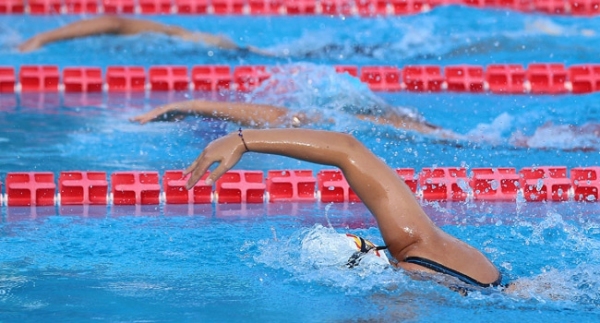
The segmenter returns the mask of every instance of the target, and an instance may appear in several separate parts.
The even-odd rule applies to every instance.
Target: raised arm
[[[299,129],[272,129],[268,130],[244,130],[241,137],[235,133],[222,137],[210,143],[184,174],[191,174],[187,186],[189,190],[214,163],[219,164],[208,177],[206,183],[211,184],[238,162],[243,154],[248,151],[286,156],[306,161],[333,166],[340,168],[351,187],[377,220],[381,234],[391,254],[398,261],[398,266],[410,271],[432,271],[421,265],[404,261],[410,257],[422,257],[436,262],[473,278],[484,284],[490,284],[498,280],[499,273],[493,264],[478,250],[440,230],[428,217],[402,179],[379,158],[352,136],[340,133],[323,131]]]
[[[143,124],[163,118],[169,120],[173,114],[190,114],[208,117],[212,117],[237,123],[244,126],[250,126],[260,128],[266,127],[291,126],[299,126],[306,121],[304,114],[290,114],[289,110],[285,108],[269,105],[234,102],[223,102],[196,100],[187,101],[172,103],[156,108],[144,114],[131,118],[131,121]]]
[[[430,232],[434,226],[422,209],[410,190],[394,171],[351,135],[333,132],[299,129],[272,129],[270,130],[243,130],[243,137],[249,150],[255,152],[281,155],[320,164],[335,166],[341,169],[351,187],[375,217],[378,222],[382,235],[392,254],[396,255],[418,238],[411,231],[419,232],[421,236]],[[206,148],[199,157],[185,172],[192,174],[187,187],[192,187],[213,163],[220,163],[208,178],[207,183],[213,182],[237,163],[246,149],[240,137],[236,134],[231,134],[215,141]]]
[[[161,33],[166,35],[179,37],[185,40],[200,42],[213,46],[225,49],[240,49],[237,45],[226,37],[198,32],[193,32],[179,27],[167,25],[147,20],[125,18],[106,16],[78,21],[56,29],[36,35],[23,43],[19,46],[19,50],[23,52],[27,52],[35,50],[49,43],[64,40],[103,34],[113,34],[128,35],[148,32]]]

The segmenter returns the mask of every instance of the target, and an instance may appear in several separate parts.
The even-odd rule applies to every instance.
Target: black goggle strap
[[[369,246],[366,242],[362,237],[358,237],[360,240],[360,250],[353,253],[348,260],[347,264],[345,265],[349,268],[353,268],[359,265],[360,262],[365,255],[372,250],[376,250],[377,251],[387,249],[387,246],[377,246],[373,247]]]

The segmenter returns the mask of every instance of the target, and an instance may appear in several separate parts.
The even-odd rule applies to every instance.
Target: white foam
[[[374,288],[383,288],[392,283],[411,280],[407,276],[396,270],[387,262],[383,263],[381,258],[371,254],[365,256],[359,265],[351,269],[345,266],[349,258],[357,249],[350,245],[345,235],[331,228],[316,225],[311,228],[300,230],[287,239],[264,241],[260,243],[258,255],[254,257],[255,261],[271,268],[287,270],[292,275],[293,279],[305,282],[315,282],[345,289],[350,293],[361,290],[370,290]]]

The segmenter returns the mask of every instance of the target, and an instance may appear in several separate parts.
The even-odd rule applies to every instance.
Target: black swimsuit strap
[[[488,284],[482,283],[475,279],[471,278],[471,277],[431,260],[419,257],[407,257],[404,262],[415,264],[429,269],[434,271],[454,277],[465,283],[476,286],[485,287],[496,287],[501,285],[502,275],[500,274],[497,280],[493,282]]]

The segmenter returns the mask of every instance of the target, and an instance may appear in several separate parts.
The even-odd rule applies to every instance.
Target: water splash
[[[484,142],[496,145],[504,143],[506,141],[503,136],[512,126],[513,122],[513,117],[507,113],[502,113],[497,117],[489,124],[482,123],[478,124],[475,128],[469,131],[465,136],[468,140],[478,142]]]
[[[517,147],[543,149],[556,149],[568,151],[595,151],[600,150],[600,123],[589,122],[582,125],[556,125],[550,122],[536,128],[532,135],[526,135],[522,129],[514,129],[516,127],[528,125],[522,121],[516,122],[515,117],[507,113],[503,113],[498,116],[490,123],[481,123],[464,135],[462,139],[472,142],[494,145],[509,145]],[[526,117],[519,117],[520,120]]]
[[[258,247],[259,254],[254,257],[255,261],[276,269],[282,269],[292,274],[292,280],[304,282],[312,282],[343,289],[348,293],[381,289],[391,285],[410,280],[407,276],[393,269],[389,263],[384,263],[381,258],[371,254],[366,255],[361,261],[360,266],[348,270],[346,266],[348,259],[356,249],[352,248],[347,242],[347,237],[331,228],[316,225],[312,227],[301,230],[295,233],[287,239],[262,241]],[[367,239],[372,238],[366,234]]]
[[[553,302],[555,305],[559,305],[570,308],[576,308],[583,305],[593,308],[600,306],[600,281],[598,277],[600,274],[600,266],[596,265],[591,265],[583,264],[573,269],[550,269],[535,277],[522,278],[515,280],[510,288],[507,292],[507,295],[519,301],[534,300],[541,303]]]
[[[19,53],[17,48],[20,43],[24,40],[20,33],[16,30],[10,27],[0,25],[0,35],[2,35],[0,38],[0,53]]]
[[[271,77],[250,93],[244,97],[246,102],[260,103],[286,107],[295,112],[301,112],[321,121],[316,126],[333,130],[344,131],[348,129],[355,129],[360,123],[372,126],[369,122],[361,122],[355,115],[382,116],[393,110],[396,114],[405,116],[412,119],[423,121],[423,117],[413,109],[402,107],[394,107],[370,90],[366,84],[346,73],[337,73],[333,67],[306,63],[293,64],[276,66],[270,69]]]
[[[586,151],[593,151],[600,150],[600,124],[596,123],[586,123],[580,126],[572,125],[556,125],[549,122],[544,125],[536,129],[531,136],[527,137],[520,131],[515,132],[510,139],[510,143],[516,146],[523,147],[546,149],[577,150]]]

